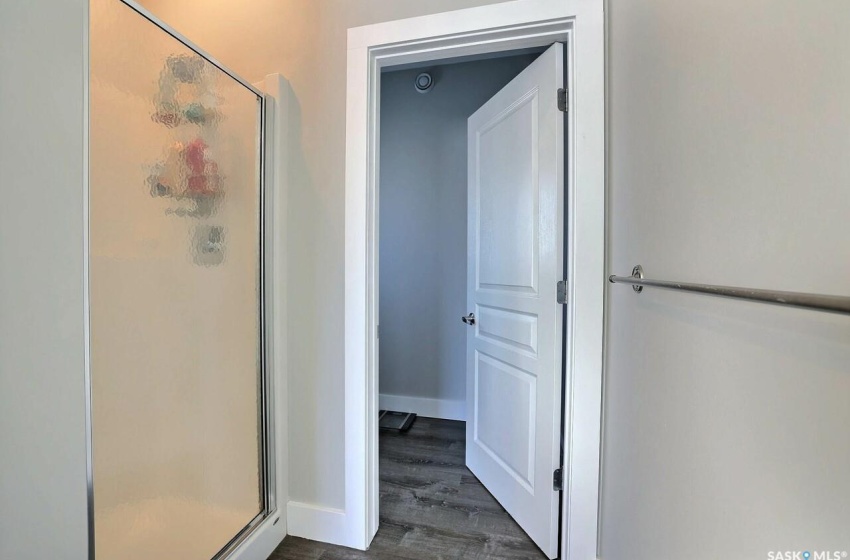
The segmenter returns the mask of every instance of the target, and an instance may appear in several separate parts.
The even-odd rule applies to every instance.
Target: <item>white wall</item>
[[[81,560],[88,558],[86,477],[84,351],[84,203],[85,41],[87,22],[86,0],[53,0],[40,2],[0,2],[0,186],[0,415],[0,558],[20,560],[62,559]]]
[[[612,273],[627,274],[640,262],[648,277],[800,291],[850,295],[850,110],[849,3],[839,0],[814,2],[751,0],[657,0],[638,2],[609,1],[609,266]],[[604,560],[767,558],[768,550],[850,550],[850,330],[850,318],[647,289],[638,297],[628,286],[609,287],[601,550]]]
[[[844,0],[805,2],[785,0],[609,0],[609,271],[626,275],[639,260],[654,277],[831,293],[850,293],[847,231],[850,130],[850,36],[845,33],[850,7]],[[848,463],[850,327],[846,318],[647,290],[640,296],[617,285],[609,291],[601,550],[604,560],[663,558],[765,558],[770,547],[849,547],[846,529],[850,525]],[[292,497],[337,508],[343,506],[342,369],[344,123],[346,27],[488,3],[484,1],[342,0],[264,0],[234,7],[226,2],[147,0],[153,10],[252,80],[277,70],[291,79],[300,110],[293,130],[300,141],[294,153],[289,208],[291,330],[290,334]]]
[[[143,0],[145,6],[253,83],[272,72],[281,72],[293,88],[292,124],[293,144],[289,159],[287,232],[289,331],[288,347],[290,436],[290,500],[330,508],[344,508],[343,375],[343,336],[344,210],[345,88],[348,27],[492,3],[488,0],[322,0],[264,0],[236,5],[227,0]]]
[[[438,66],[428,69],[436,81],[433,89],[425,95],[414,90],[414,79],[424,68],[382,73],[381,88],[380,226],[380,382],[381,406],[431,416],[465,419],[466,347],[466,327],[459,319],[468,312],[466,299],[467,265],[466,229],[467,207],[467,118],[536,58],[533,54]]]

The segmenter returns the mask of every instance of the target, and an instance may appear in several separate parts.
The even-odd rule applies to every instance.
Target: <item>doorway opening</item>
[[[400,526],[408,541],[416,534],[417,547],[431,551],[435,557],[461,548],[466,556],[548,558],[466,464],[467,425],[475,399],[468,399],[467,359],[470,304],[468,300],[468,262],[476,262],[468,243],[469,118],[530,66],[546,48],[542,48],[391,68],[381,73],[380,91],[379,248],[379,405],[381,417],[379,443],[380,513],[382,522],[370,549],[402,555],[405,549],[397,545]],[[511,437],[503,433],[487,444],[496,449]],[[510,321],[496,328],[521,329],[515,334],[529,334]],[[500,448],[496,456],[511,459],[511,452]],[[501,331],[501,340],[511,344],[511,333]],[[501,430],[488,419],[486,429]],[[513,227],[509,223],[494,224],[500,229]],[[490,197],[483,203],[499,203]]]

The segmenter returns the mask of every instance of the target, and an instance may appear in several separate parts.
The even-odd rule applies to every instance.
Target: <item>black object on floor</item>
[[[380,429],[389,430],[395,430],[401,432],[407,432],[411,427],[417,416],[415,413],[408,413],[393,411],[381,410],[379,413],[379,425]]]

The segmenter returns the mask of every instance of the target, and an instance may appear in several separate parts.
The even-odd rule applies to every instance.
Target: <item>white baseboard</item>
[[[379,394],[379,407],[383,410],[391,410],[403,412],[413,412],[420,416],[444,419],[466,421],[466,401],[459,400],[437,399],[386,394]]]
[[[287,534],[315,541],[323,542],[357,549],[359,543],[355,542],[351,537],[344,510],[291,501],[287,505]]]

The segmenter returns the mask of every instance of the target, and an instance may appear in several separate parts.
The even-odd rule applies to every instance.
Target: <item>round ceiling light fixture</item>
[[[434,84],[433,78],[430,73],[424,72],[417,75],[414,83],[416,91],[423,94],[429,92],[433,88]]]

